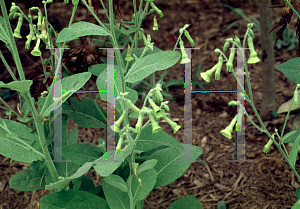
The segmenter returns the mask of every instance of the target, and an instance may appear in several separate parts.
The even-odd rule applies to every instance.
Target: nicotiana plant
[[[238,113],[237,114],[226,128],[220,131],[222,135],[229,139],[233,138],[231,134],[233,130],[240,131],[242,130],[242,120],[245,114],[251,123],[260,131],[267,134],[270,139],[264,147],[263,152],[267,153],[271,145],[274,143],[281,153],[299,181],[300,181],[300,177],[295,168],[296,160],[298,153],[298,148],[300,141],[300,128],[294,130],[284,135],[284,131],[292,105],[298,106],[299,102],[298,91],[300,87],[300,79],[299,75],[300,71],[300,59],[299,57],[291,59],[284,63],[277,66],[276,68],[280,71],[292,81],[297,84],[294,93],[293,101],[291,103],[285,120],[281,134],[279,134],[277,129],[275,129],[275,133],[271,134],[269,133],[261,119],[254,105],[247,64],[254,64],[260,61],[254,48],[253,41],[255,37],[253,31],[252,32],[253,23],[249,23],[242,44],[238,37],[226,39],[222,52],[219,48],[214,51],[219,54],[219,62],[211,69],[200,74],[203,79],[207,82],[209,82],[212,75],[215,71],[215,80],[220,80],[220,72],[224,61],[226,64],[227,72],[232,72],[240,88],[243,92],[237,96],[249,102],[253,110],[259,121],[261,128],[253,122],[253,121],[249,116],[242,102],[238,101],[232,101],[227,105],[237,105],[238,109]],[[242,60],[242,78],[244,78],[244,69],[246,75],[249,91],[249,95],[248,95],[233,69],[233,61],[236,49],[241,55],[238,59]],[[300,17],[299,15],[292,6],[289,1],[285,0],[286,5],[284,14],[279,24],[280,28],[276,35],[280,36],[286,26],[283,21],[289,22],[286,17],[289,15],[289,19],[294,10],[300,22]],[[292,209],[300,208],[300,189],[299,186],[296,190],[296,194],[297,200]],[[250,49],[250,56],[247,63],[243,62],[246,58],[244,53],[241,53],[245,49]],[[288,152],[285,146],[286,143],[291,143],[293,144],[290,152]],[[227,58],[225,53],[231,44],[229,59]],[[300,29],[298,23],[297,23],[297,35]],[[248,48],[246,48],[246,39],[248,44]],[[279,141],[275,140],[276,136],[278,137]],[[234,129],[234,125],[236,125],[236,129]]]
[[[156,12],[159,17],[163,17],[162,11],[157,8],[153,0],[140,0],[139,5],[133,0],[134,13],[130,22],[123,21],[117,26],[113,12],[114,0],[108,0],[108,6],[100,0],[102,6],[108,19],[108,23],[103,23],[93,11],[92,2],[81,1],[96,20],[97,24],[82,21],[73,23],[74,17],[79,1],[72,0],[73,10],[68,27],[57,33],[48,20],[47,5],[53,1],[43,1],[45,15],[38,6],[30,8],[27,15],[13,2],[8,15],[4,0],[0,0],[2,15],[0,19],[0,40],[4,42],[12,55],[19,75],[18,80],[0,51],[0,57],[14,81],[6,84],[0,80],[0,87],[17,91],[19,95],[18,112],[14,110],[0,97],[0,101],[7,107],[0,107],[5,110],[9,119],[0,118],[0,154],[13,160],[27,163],[30,167],[15,174],[8,182],[13,189],[24,191],[31,191],[44,189],[54,191],[40,199],[40,208],[106,208],[125,209],[143,208],[144,199],[154,188],[167,185],[179,178],[189,167],[193,161],[199,160],[202,151],[201,147],[185,144],[193,152],[191,161],[185,161],[185,146],[162,130],[158,123],[162,117],[170,125],[175,133],[181,128],[170,117],[168,101],[164,101],[162,94],[163,75],[153,86],[147,94],[141,109],[134,105],[138,98],[137,92],[130,87],[134,83],[143,80],[149,76],[155,79],[155,72],[164,70],[164,76],[168,69],[179,61],[181,54],[175,50],[179,42],[182,54],[181,65],[190,62],[181,39],[183,33],[193,46],[193,41],[187,31],[189,24],[180,29],[180,35],[173,51],[163,51],[154,46],[150,35],[145,35],[141,25],[142,21],[146,16]],[[60,80],[60,62],[67,43],[84,36],[93,36],[94,40],[104,41],[108,36],[109,43],[116,56],[116,60],[107,58],[106,63],[93,65],[85,72],[69,76],[64,74]],[[30,32],[26,37],[25,49],[30,49],[32,41],[36,41],[30,55],[40,57],[46,80],[50,75],[55,77],[50,85],[46,82],[47,90],[42,93],[38,100],[38,108],[34,104],[35,100],[30,94],[31,80],[26,80],[14,38],[22,38],[20,31],[23,21],[28,21]],[[77,128],[67,132],[69,117],[81,127],[100,127],[116,137],[116,150],[107,149],[104,140],[99,138],[99,146],[87,142],[78,143]],[[69,97],[82,88],[92,75],[97,76],[96,84],[99,91],[95,99],[86,91],[90,99],[77,100]],[[110,124],[107,118],[109,115],[96,102],[99,97],[112,105],[110,94],[106,94],[109,84],[113,84],[115,95],[116,122]],[[171,208],[203,208],[195,196],[189,195],[172,203]],[[103,178],[101,186],[95,187],[91,178],[84,175],[92,168]],[[41,48],[43,43],[51,53],[48,59],[43,59]],[[62,85],[62,95],[53,94],[58,85],[54,85],[58,78]],[[18,17],[18,23],[13,33],[9,20]],[[130,118],[138,118],[136,126],[130,127]],[[54,69],[55,75],[51,75],[45,68],[49,65]],[[115,79],[109,80],[110,69],[114,70]],[[157,18],[155,15],[153,30],[158,30]],[[144,41],[144,47],[138,48],[138,40]],[[70,99],[74,109],[63,102]],[[121,45],[129,47],[121,53],[119,49]],[[11,121],[11,114],[17,115],[17,121]]]

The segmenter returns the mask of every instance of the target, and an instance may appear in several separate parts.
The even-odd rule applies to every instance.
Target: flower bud
[[[151,3],[150,1],[150,7],[151,5],[152,9],[154,9],[159,16],[162,17],[163,17],[163,15],[162,11],[157,8],[152,1]]]
[[[23,22],[23,18],[20,16],[18,20],[17,26],[14,31],[13,36],[18,38],[22,38],[22,37],[20,33],[21,27]]]
[[[125,59],[125,61],[129,61],[128,62],[133,60],[133,58],[130,54],[130,46],[128,43],[128,47]]]
[[[227,70],[227,72],[233,72],[233,61],[235,54],[235,48],[231,48],[231,49],[230,53],[229,58],[226,64]]]
[[[253,41],[252,37],[249,34],[247,41],[248,41],[248,45],[250,52],[250,56],[247,62],[249,64],[254,64],[260,61],[254,48]]]
[[[156,17],[156,15],[155,15],[153,20],[154,24],[153,26],[153,30],[158,30],[158,25]]]
[[[190,43],[192,47],[195,45],[194,41],[191,37],[188,31],[186,30],[185,29],[184,33],[186,37]]]
[[[217,69],[215,75],[215,80],[220,80],[220,75],[223,63],[223,57],[220,53],[219,58]]]

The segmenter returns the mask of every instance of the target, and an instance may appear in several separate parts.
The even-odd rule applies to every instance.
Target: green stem
[[[11,47],[13,58],[15,62],[21,81],[25,80],[25,76],[24,73],[20,59],[19,54],[17,49],[15,40],[13,34],[12,29],[10,24],[9,19],[7,12],[7,11],[4,0],[0,0],[1,8],[4,20],[5,20],[5,24],[7,29],[9,38],[8,43]]]
[[[39,155],[43,158],[45,159],[45,156],[34,148],[28,144],[23,140],[19,137],[17,137],[16,140],[28,148],[33,152]],[[12,134],[12,132],[8,129],[2,125],[0,123],[0,127],[6,131],[7,133]],[[2,135],[1,137],[3,137]],[[27,140],[26,138],[25,140]]]
[[[245,70],[248,83],[250,98],[250,102],[249,102],[253,110],[259,121],[261,125],[263,130],[262,132],[266,133],[269,138],[272,139],[273,142],[277,147],[287,162],[290,167],[293,171],[298,180],[300,181],[300,177],[296,170],[295,171],[295,166],[292,165],[289,159],[285,153],[282,149],[280,143],[277,143],[273,136],[269,133],[262,121],[254,105],[253,100],[252,92],[251,87],[248,70],[247,65],[248,64],[244,63]],[[245,41],[247,33],[248,32],[246,32],[243,43],[243,49],[245,46]],[[239,81],[238,83],[243,90],[243,88]],[[250,118],[248,114],[247,113],[247,117],[253,122]],[[257,127],[257,126],[255,127],[259,129],[257,130],[262,130]],[[243,55],[244,59],[245,61],[245,55]],[[235,75],[235,79],[236,78],[238,82],[238,80]]]
[[[47,167],[52,179],[55,183],[58,179],[57,173],[49,152],[47,148],[47,144],[45,139],[44,130],[41,123],[40,119],[33,103],[30,98],[30,93],[28,90],[27,92],[22,94],[22,95],[26,101],[32,113],[37,130],[38,135],[40,144],[42,149],[45,156],[45,164]],[[5,5],[4,0],[0,0],[1,7],[3,16],[6,23],[7,30],[9,34],[11,48],[14,60],[16,64],[17,68],[21,81],[25,81],[25,76],[23,70],[19,55],[13,35],[6,9]]]
[[[13,110],[0,96],[0,100],[7,108],[8,106],[9,111],[13,112],[16,116],[22,117],[23,116],[18,115],[18,113]],[[0,108],[7,109],[3,107],[2,107]]]
[[[6,61],[6,60],[3,55],[0,49],[0,57],[5,66],[9,72],[14,81],[17,81],[17,79],[12,71],[10,67]]]

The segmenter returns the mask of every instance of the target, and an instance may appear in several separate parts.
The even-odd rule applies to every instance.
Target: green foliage
[[[19,92],[20,106],[17,114],[2,98],[1,100],[8,108],[0,107],[7,110],[7,114],[15,114],[19,122],[0,118],[0,154],[17,161],[28,163],[30,167],[15,174],[10,180],[10,187],[22,191],[31,191],[46,189],[54,192],[44,196],[40,201],[40,208],[74,208],[74,204],[79,208],[122,208],[127,209],[142,208],[144,199],[154,189],[160,186],[166,186],[182,176],[194,161],[198,160],[203,151],[201,147],[190,145],[184,146],[167,133],[163,131],[159,124],[161,118],[165,119],[170,125],[175,133],[181,127],[170,119],[168,101],[164,101],[163,95],[169,95],[162,88],[167,89],[171,86],[183,85],[182,80],[163,83],[168,68],[174,66],[183,55],[175,51],[163,51],[155,47],[150,35],[145,36],[140,28],[141,21],[150,13],[149,8],[150,1],[146,1],[145,9],[140,8],[131,21],[119,26],[114,24],[114,16],[108,16],[110,23],[102,23],[84,0],[81,1],[93,15],[99,25],[86,22],[72,23],[77,7],[78,1],[72,1],[73,9],[69,27],[65,28],[52,40],[51,32],[56,31],[36,6],[28,11],[38,10],[39,16],[29,13],[27,17],[19,7],[14,4],[9,15],[5,12],[0,19],[0,41],[4,42],[13,55],[21,81],[17,80],[8,65],[7,69],[15,81],[7,84],[0,82],[0,88],[6,88]],[[61,80],[62,94],[55,97],[54,90],[55,78],[50,85],[46,85],[47,89],[38,100],[38,108],[34,104],[35,100],[31,96],[29,91],[33,82],[25,79],[24,73],[8,18],[17,16],[29,22],[31,30],[30,40],[38,40],[35,49],[42,53],[38,47],[41,40],[51,51],[50,56],[46,61],[40,56],[45,74],[45,81],[52,75],[46,72],[46,63],[53,68],[55,61],[61,62],[62,53],[58,56],[52,47],[54,42],[61,48],[65,48],[68,42],[78,40],[82,37],[92,36],[96,43],[106,43],[105,46],[116,49],[131,43],[131,51],[124,50],[122,55],[119,50],[115,50],[116,58],[114,65],[114,81],[107,81],[107,70],[110,66],[107,59],[103,59],[105,63],[90,66],[87,72],[70,75],[64,72]],[[70,116],[77,125],[84,127],[95,127],[104,129],[114,135],[117,139],[117,146],[116,150],[105,149],[107,144],[99,137],[99,146],[88,142],[78,143],[77,126],[69,133],[67,127]],[[110,98],[106,95],[108,82],[112,82],[115,92],[116,111],[120,114],[119,123],[109,124],[107,120],[107,114],[104,110],[96,101],[99,97],[105,102]],[[84,99],[78,100],[70,97],[78,90],[85,90],[84,86],[90,79],[92,75],[97,76],[96,85],[100,93],[94,98],[86,91],[91,99]],[[134,87],[139,83],[148,84],[143,81],[149,76],[153,78],[147,94],[145,92],[143,107],[139,108],[133,105],[138,100],[138,94]],[[194,196],[188,196],[176,201],[169,208],[203,208]],[[95,187],[92,180],[85,175],[90,169],[94,169],[103,178],[101,187]],[[139,126],[130,127],[129,109],[135,110],[135,115],[140,119]],[[41,35],[41,28],[36,26],[34,22],[38,19],[38,25],[44,17],[47,27],[43,28],[43,38],[33,39]],[[137,48],[138,40],[137,34],[143,35],[144,47]],[[185,160],[184,156],[187,148],[193,156],[190,162]],[[155,80],[155,72],[165,70],[158,83]],[[151,6],[162,18],[163,14],[151,1]],[[192,44],[192,39],[186,30],[188,25],[182,30]],[[2,11],[7,11],[3,0],[0,0]],[[61,119],[62,126],[57,128],[54,122]],[[61,118],[55,112],[60,106],[62,111]],[[109,0],[109,9],[111,14],[113,9],[112,0]],[[59,70],[55,69],[53,77],[57,77]],[[68,99],[72,103],[72,107],[65,103]],[[126,55],[134,57],[134,59],[125,59]],[[145,115],[150,117],[144,124]],[[44,5],[53,1],[42,1]],[[199,77],[200,66],[196,73]],[[6,63],[5,58],[1,56],[2,61]],[[25,46],[30,48],[30,41]],[[139,21],[134,21],[137,16]],[[200,82],[194,82],[201,86]],[[107,15],[108,10],[104,8]]]

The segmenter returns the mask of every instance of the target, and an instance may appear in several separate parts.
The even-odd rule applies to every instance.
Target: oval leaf
[[[179,52],[173,51],[164,51],[156,53],[144,57],[138,61],[138,63],[131,68],[127,74],[125,78],[125,81],[130,83],[134,83],[138,81],[140,81],[146,78],[153,73],[157,71],[163,70],[175,65],[180,58],[181,54]]]
[[[29,91],[30,87],[33,83],[32,80],[25,80],[23,81],[13,81],[7,84],[6,84],[1,81],[0,82],[0,87],[9,88],[9,89],[25,93],[25,92]]]
[[[286,62],[275,67],[277,69],[280,71],[287,77],[292,81],[297,84],[300,84],[300,79],[299,75],[300,71],[300,58],[299,57],[291,59]]]
[[[91,35],[93,35],[106,36],[111,35],[105,31],[102,27],[92,23],[86,22],[81,21],[73,24],[69,27],[68,28],[64,28],[59,34],[56,40],[56,44],[57,43],[74,40],[75,39],[79,37]]]

